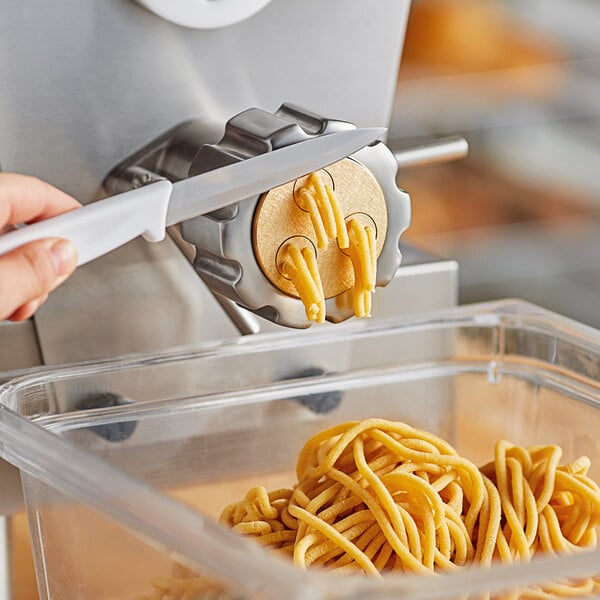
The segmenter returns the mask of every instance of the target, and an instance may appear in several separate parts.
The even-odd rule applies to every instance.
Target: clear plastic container
[[[42,600],[132,600],[153,594],[152,580],[189,567],[218,588],[186,598],[336,599],[341,598],[420,600],[515,593],[530,585],[556,578],[589,576],[600,572],[600,551],[545,557],[517,565],[462,569],[441,577],[396,575],[377,580],[362,576],[341,577],[312,570],[304,571],[220,526],[216,520],[221,510],[257,484],[272,489],[293,484],[297,452],[312,434],[334,424],[371,417],[399,420],[440,435],[478,465],[490,461],[496,440],[505,439],[520,445],[557,444],[563,447],[565,461],[587,454],[592,460],[591,478],[600,481],[600,333],[521,301],[460,307],[446,312],[380,322],[357,321],[314,331],[263,335],[162,355],[147,355],[57,369],[13,380],[0,390],[0,454],[21,469]]]

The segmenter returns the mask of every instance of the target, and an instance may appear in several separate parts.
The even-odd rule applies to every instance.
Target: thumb
[[[0,257],[0,320],[10,317],[21,306],[50,292],[63,282],[75,270],[77,259],[77,250],[73,243],[56,237],[32,242]]]

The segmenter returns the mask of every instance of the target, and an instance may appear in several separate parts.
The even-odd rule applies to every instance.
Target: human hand
[[[73,243],[59,238],[48,238],[26,244],[0,257],[0,320],[9,319],[13,321],[19,321],[27,319],[44,303],[49,293],[64,281],[75,270],[77,259],[77,249]],[[76,200],[51,185],[33,177],[9,173],[0,173],[0,233],[11,226],[43,220],[81,206]]]

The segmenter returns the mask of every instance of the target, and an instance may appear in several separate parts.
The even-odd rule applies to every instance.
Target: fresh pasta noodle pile
[[[378,419],[342,424],[312,436],[301,451],[297,464],[297,484],[292,488],[268,492],[261,486],[253,487],[242,500],[225,507],[220,520],[231,529],[280,554],[289,556],[299,568],[324,568],[340,574],[362,573],[379,579],[388,572],[430,574],[452,572],[472,563],[488,566],[494,561],[509,563],[531,560],[536,553],[568,554],[596,547],[596,528],[600,521],[600,488],[587,475],[591,462],[586,456],[560,466],[562,450],[557,446],[518,447],[502,440],[496,444],[494,460],[480,468],[458,454],[452,446],[435,435],[402,423]],[[154,579],[154,592],[137,600],[232,600],[230,593],[179,565],[175,565],[171,576]],[[600,591],[600,581],[590,577],[574,581],[562,580],[518,590],[502,596],[507,600],[544,600],[591,595]]]
[[[351,261],[354,274],[354,312],[357,317],[370,316],[371,306],[371,294],[375,289],[377,261],[375,230],[373,226],[363,224],[356,217],[345,220],[334,191],[331,186],[324,184],[318,173],[311,173],[296,193],[300,207],[308,212],[315,235],[317,249],[327,249],[330,240],[336,239],[339,249],[347,253]],[[305,308],[307,318],[312,321],[321,322],[325,321],[325,297],[314,249],[295,238],[285,244],[280,255],[278,267],[282,274],[291,280]]]
[[[530,560],[538,552],[553,554],[571,553],[596,547],[596,527],[600,522],[600,488],[586,475],[591,463],[585,456],[562,466],[560,446],[517,447],[503,440],[496,445],[494,460],[480,469],[457,453],[451,445],[432,434],[399,422],[371,419],[339,425],[313,436],[301,451],[297,465],[297,485],[268,493],[262,486],[251,489],[243,500],[230,505],[222,513],[220,522],[274,551],[291,557],[299,568],[321,567],[340,574],[361,573],[377,578],[388,572],[429,574],[451,572],[474,562],[488,567],[494,560],[509,563]],[[575,582],[563,581],[524,591],[520,597],[543,598],[586,595],[600,590],[597,580],[590,578]]]

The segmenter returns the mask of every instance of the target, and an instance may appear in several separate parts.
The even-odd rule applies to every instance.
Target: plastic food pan
[[[384,322],[357,321],[306,332],[261,335],[162,355],[149,354],[50,370],[11,381],[0,388],[0,447],[2,456],[21,469],[41,599],[122,600],[153,596],[153,581],[187,568],[211,583],[210,591],[176,598],[336,599],[341,598],[422,600],[490,595],[500,597],[552,579],[588,577],[600,571],[600,551],[536,558],[530,563],[466,568],[441,576],[391,575],[380,580],[358,575],[345,577],[314,570],[304,571],[217,524],[218,513],[257,484],[272,489],[293,485],[297,453],[311,434],[339,423],[371,417],[399,420],[439,435],[478,465],[491,460],[495,442],[503,438],[520,445],[559,444],[567,461],[583,454],[592,458],[591,477],[600,482],[600,332],[520,301],[504,301]]]

